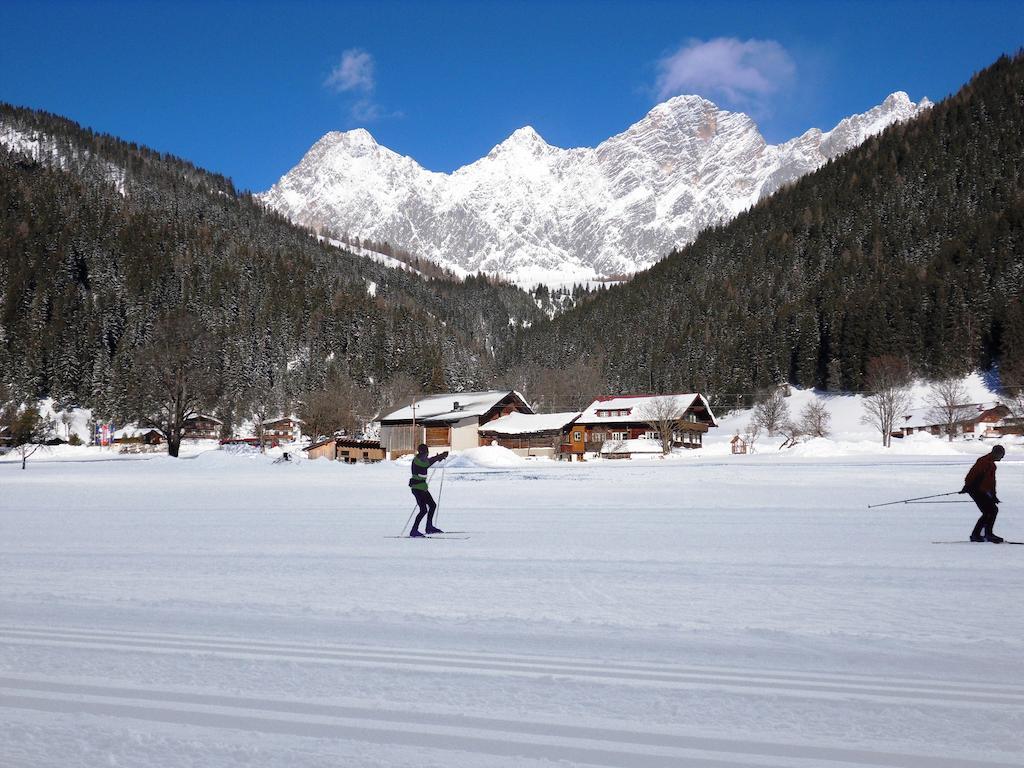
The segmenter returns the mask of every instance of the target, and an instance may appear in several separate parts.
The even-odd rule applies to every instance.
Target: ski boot
[[[1003,543],[1005,539],[993,533],[989,533],[985,538],[985,541],[992,543]]]
[[[425,532],[429,535],[434,534],[440,534],[445,532],[438,528],[431,525],[425,528]]]
[[[986,541],[985,537],[979,534],[971,534],[970,539],[971,542],[980,543]]]
[[[414,529],[410,532],[409,537],[411,538],[424,537],[424,534],[419,531],[420,530]]]

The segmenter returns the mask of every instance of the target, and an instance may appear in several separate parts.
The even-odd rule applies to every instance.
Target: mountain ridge
[[[427,258],[457,273],[490,272],[523,284],[575,282],[646,269],[673,249],[691,242],[701,230],[727,221],[784,185],[817,168],[895,122],[906,121],[932,105],[926,98],[916,103],[899,90],[868,111],[845,118],[829,131],[813,128],[782,144],[769,145],[749,115],[723,110],[702,96],[680,95],[653,107],[642,119],[596,146],[565,149],[548,144],[531,125],[520,127],[482,157],[448,174],[424,169],[416,160],[379,144],[365,128],[325,134],[280,181],[257,198],[292,220],[312,228],[387,242]]]

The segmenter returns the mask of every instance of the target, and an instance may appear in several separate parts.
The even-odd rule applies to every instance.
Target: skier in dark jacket
[[[970,537],[971,542],[981,542],[1002,543],[1004,540],[993,532],[994,523],[998,514],[998,505],[1000,501],[996,494],[996,462],[1000,461],[1006,453],[1003,445],[995,445],[990,452],[978,459],[966,476],[964,486],[960,493],[968,493],[982,513]]]
[[[424,444],[419,444],[417,453],[412,462],[412,475],[409,485],[419,507],[419,512],[416,517],[409,535],[411,537],[421,537],[425,535],[418,530],[421,520],[426,516],[425,534],[436,534],[444,532],[433,525],[433,516],[436,509],[436,503],[429,491],[428,486],[427,473],[430,466],[448,457],[448,451],[428,459],[428,447]]]

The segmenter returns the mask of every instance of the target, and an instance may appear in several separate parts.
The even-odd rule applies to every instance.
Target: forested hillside
[[[533,325],[505,349],[504,367],[563,369],[575,362],[600,366],[609,391],[700,391],[746,393],[783,380],[806,386],[860,390],[868,359],[886,353],[906,358],[918,375],[940,376],[1001,363],[1012,368],[1024,359],[1024,55],[1000,59],[954,95],[912,121],[895,126],[748,211],[726,226],[706,231],[695,242],[625,284],[610,289],[549,322]]]
[[[168,318],[184,315],[199,323],[209,364],[203,375],[217,380],[205,399],[230,417],[253,392],[273,393],[279,401],[323,387],[329,377],[384,392],[389,381],[401,380],[403,387],[472,389],[494,378],[492,348],[505,343],[517,324],[537,322],[544,316],[525,292],[484,279],[428,279],[325,245],[236,190],[228,179],[203,171],[184,161],[84,129],[53,115],[0,104],[0,266],[0,364],[22,398],[52,396],[60,403],[93,407],[101,416],[128,413],[129,386],[140,359]]]

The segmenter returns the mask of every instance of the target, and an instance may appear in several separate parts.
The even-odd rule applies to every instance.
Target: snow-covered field
[[[726,434],[680,461],[518,462],[502,467],[495,450],[457,461],[431,484],[441,496],[440,526],[470,536],[463,540],[395,539],[412,508],[403,464],[348,466],[325,461],[273,464],[271,458],[213,451],[185,459],[74,461],[75,456],[110,457],[93,449],[64,449],[32,459],[26,472],[10,461],[0,463],[0,757],[3,766],[512,766],[586,764],[613,766],[1020,766],[1024,755],[1024,546],[932,545],[932,540],[965,540],[976,516],[967,503],[866,508],[870,503],[959,489],[964,472],[985,445],[918,441],[888,453],[831,448],[816,456],[766,450],[745,458],[725,455]],[[999,471],[1002,535],[1024,541],[1024,447],[1012,446]]]

